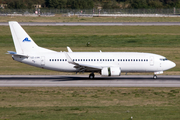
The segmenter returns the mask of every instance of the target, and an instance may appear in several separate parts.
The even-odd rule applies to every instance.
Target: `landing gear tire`
[[[90,79],[94,79],[94,75],[95,76],[92,72],[89,76]]]
[[[155,75],[154,74],[153,79],[157,79],[157,75]]]

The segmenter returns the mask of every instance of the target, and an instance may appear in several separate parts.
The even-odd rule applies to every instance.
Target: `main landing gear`
[[[89,77],[90,79],[94,79],[95,76],[94,73],[92,73],[88,75],[90,76]]]
[[[153,79],[157,79],[157,75],[153,75]]]

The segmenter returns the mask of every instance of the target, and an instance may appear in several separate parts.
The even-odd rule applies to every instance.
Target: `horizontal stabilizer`
[[[11,51],[6,51],[9,52],[5,54],[8,54],[17,56],[28,57],[30,57],[28,55],[20,54],[15,53],[17,52]]]

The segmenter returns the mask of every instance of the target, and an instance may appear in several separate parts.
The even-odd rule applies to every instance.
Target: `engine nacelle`
[[[101,71],[101,75],[108,76],[120,76],[121,72],[121,69],[118,67],[104,67]]]

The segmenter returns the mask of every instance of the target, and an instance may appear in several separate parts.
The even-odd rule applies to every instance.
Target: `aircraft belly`
[[[66,62],[67,63],[56,63],[46,64],[44,68],[47,69],[58,71],[64,71],[67,72],[65,71],[69,72],[73,72],[77,71],[75,67],[74,69],[74,65],[72,65]]]
[[[131,64],[127,64],[129,63],[121,65],[120,64],[121,71],[124,72],[141,72],[146,71],[146,64],[141,64],[143,63],[139,64],[138,63],[134,64],[133,63]]]

